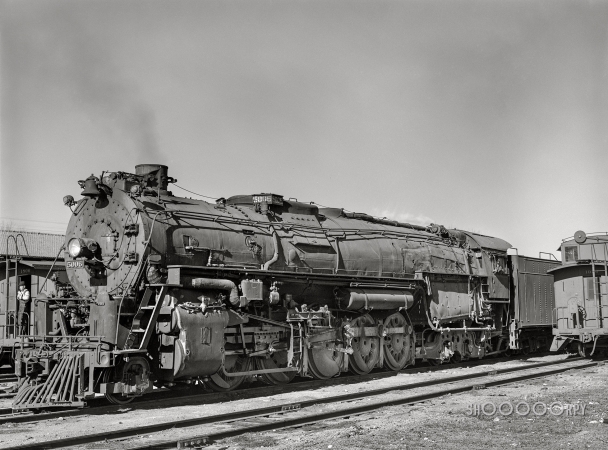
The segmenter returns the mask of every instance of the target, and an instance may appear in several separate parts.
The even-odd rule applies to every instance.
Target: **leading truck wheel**
[[[104,395],[107,400],[112,404],[121,405],[127,404],[133,401],[135,397],[127,397],[121,394],[111,393],[106,392]],[[103,380],[104,383],[111,383],[116,382],[115,369],[116,368],[111,367],[104,369]]]
[[[150,367],[147,359],[137,356],[132,357],[116,366],[105,369],[103,379],[103,383],[122,383],[122,387],[132,394],[127,396],[122,393],[107,392],[104,394],[107,400],[111,403],[119,405],[129,404],[137,397],[142,395],[151,386],[150,377]]]
[[[257,358],[256,363],[256,368],[260,370],[276,369],[281,368],[287,368],[288,359],[287,356],[287,352],[283,351],[281,352],[275,352],[267,358]],[[289,383],[290,381],[294,379],[297,373],[294,371],[288,371],[284,372],[273,372],[260,374],[260,379],[265,383],[271,385],[276,385]]]

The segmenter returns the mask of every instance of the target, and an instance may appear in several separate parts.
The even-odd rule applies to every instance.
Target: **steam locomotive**
[[[553,308],[553,279],[546,272],[557,263],[542,259],[518,256],[505,240],[431,224],[425,227],[300,202],[274,194],[243,195],[219,199],[213,203],[175,196],[167,189],[174,181],[165,165],[137,165],[135,173],[112,172],[80,181],[82,199],[65,196],[64,202],[72,211],[65,242],[65,266],[74,294],[68,299],[37,299],[33,335],[22,337],[14,355],[20,386],[13,403],[14,410],[80,405],[101,392],[111,403],[127,403],[159,386],[201,382],[215,391],[231,390],[253,375],[269,384],[287,383],[297,375],[325,380],[347,371],[360,375],[382,367],[395,372],[421,359],[434,364],[517,351],[529,352],[547,347],[551,340],[551,312]]]

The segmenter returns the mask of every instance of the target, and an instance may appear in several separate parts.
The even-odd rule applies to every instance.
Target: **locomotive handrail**
[[[571,308],[568,306],[561,306],[553,308],[552,313],[552,328],[559,328],[559,321],[566,321],[565,329],[577,329],[580,327],[573,328],[567,327],[570,319],[570,314],[560,314],[561,310],[568,310]],[[591,318],[586,317],[582,320],[589,321],[598,321],[608,317],[608,313],[604,313],[608,309],[608,305],[590,305],[583,307],[587,310],[595,311],[597,317]],[[579,328],[585,328],[584,326]]]
[[[309,271],[284,271],[272,270],[267,272],[260,269],[247,269],[247,272],[253,274],[271,274],[278,277],[282,277],[287,276],[295,280],[307,283],[312,277],[317,278],[320,283],[348,282],[350,280],[367,280],[372,283],[376,283],[379,280],[397,280],[401,281],[406,280],[414,282],[418,284],[424,281],[416,278],[411,274],[405,273],[383,272],[381,276],[375,275],[359,275],[355,273],[333,273],[333,269],[325,269],[331,271],[327,273]],[[167,269],[193,269],[199,271],[214,271],[231,272],[240,270],[243,266],[231,267],[224,266],[222,267],[206,266],[184,265],[176,264],[178,265],[168,265]]]
[[[43,344],[47,346],[51,345],[59,347],[58,349],[48,350],[52,353],[56,353],[66,348],[71,351],[75,349],[74,346],[78,345],[78,348],[100,348],[106,336],[62,335],[50,335],[19,335],[14,344],[15,348],[18,344],[20,349],[23,349],[29,347],[37,347],[37,344]],[[60,339],[60,341],[55,340]]]
[[[237,225],[246,225],[265,228],[270,228],[271,223],[251,220],[228,217],[222,217],[208,213],[175,209],[168,209],[165,212],[185,217],[189,216],[193,218],[204,219],[218,223],[231,223]],[[437,236],[431,234],[422,236],[416,233],[401,232],[396,230],[379,230],[357,229],[341,229],[339,234],[348,233],[362,235],[367,234],[384,236],[388,234],[399,236],[435,241],[444,243],[444,240]],[[316,231],[324,234],[328,230],[322,227],[316,227],[290,223],[289,226],[293,229],[300,229],[310,231]],[[412,231],[418,231],[413,228]]]
[[[555,256],[553,253],[547,252],[539,252],[539,259],[544,259],[546,258],[541,258],[541,255],[548,255],[551,257],[545,259],[549,260],[554,260],[560,262]]]
[[[45,280],[42,286],[39,290],[39,292],[43,290],[45,286],[49,276],[54,266],[57,261],[59,256],[64,249],[65,247],[65,242],[60,248],[58,253],[49,270],[45,278]]]

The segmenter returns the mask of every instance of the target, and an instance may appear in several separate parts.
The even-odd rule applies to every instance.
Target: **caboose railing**
[[[13,338],[17,338],[19,335],[20,324],[17,324],[17,312],[13,310],[10,310],[5,313],[6,314],[5,323],[0,325],[0,332],[3,338],[7,339]],[[24,315],[27,319],[27,323],[31,325],[29,318],[30,318],[29,313],[24,313]]]
[[[555,307],[552,312],[552,327],[560,329],[572,329],[572,330],[588,328],[598,328],[596,329],[604,328],[600,319],[608,319],[608,305],[593,305],[585,307],[585,311],[595,311],[595,317],[582,317],[582,314],[577,311],[577,313],[570,313],[570,306]],[[595,321],[599,322],[597,326],[587,326],[586,322]],[[577,315],[577,326],[574,326],[573,315]],[[566,321],[565,326],[560,327],[560,321]],[[596,314],[601,311],[601,315]]]

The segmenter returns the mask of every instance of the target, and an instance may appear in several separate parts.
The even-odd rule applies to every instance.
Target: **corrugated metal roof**
[[[17,237],[18,251],[19,255],[24,256],[47,258],[55,258],[64,242],[65,236],[61,234],[57,234],[33,232],[21,231],[2,230],[0,233],[0,256],[6,255],[7,246],[7,238],[12,235],[16,237],[20,233],[24,238]],[[8,241],[9,256],[15,256],[16,254],[14,241],[11,237]],[[63,255],[59,256],[62,260]]]

